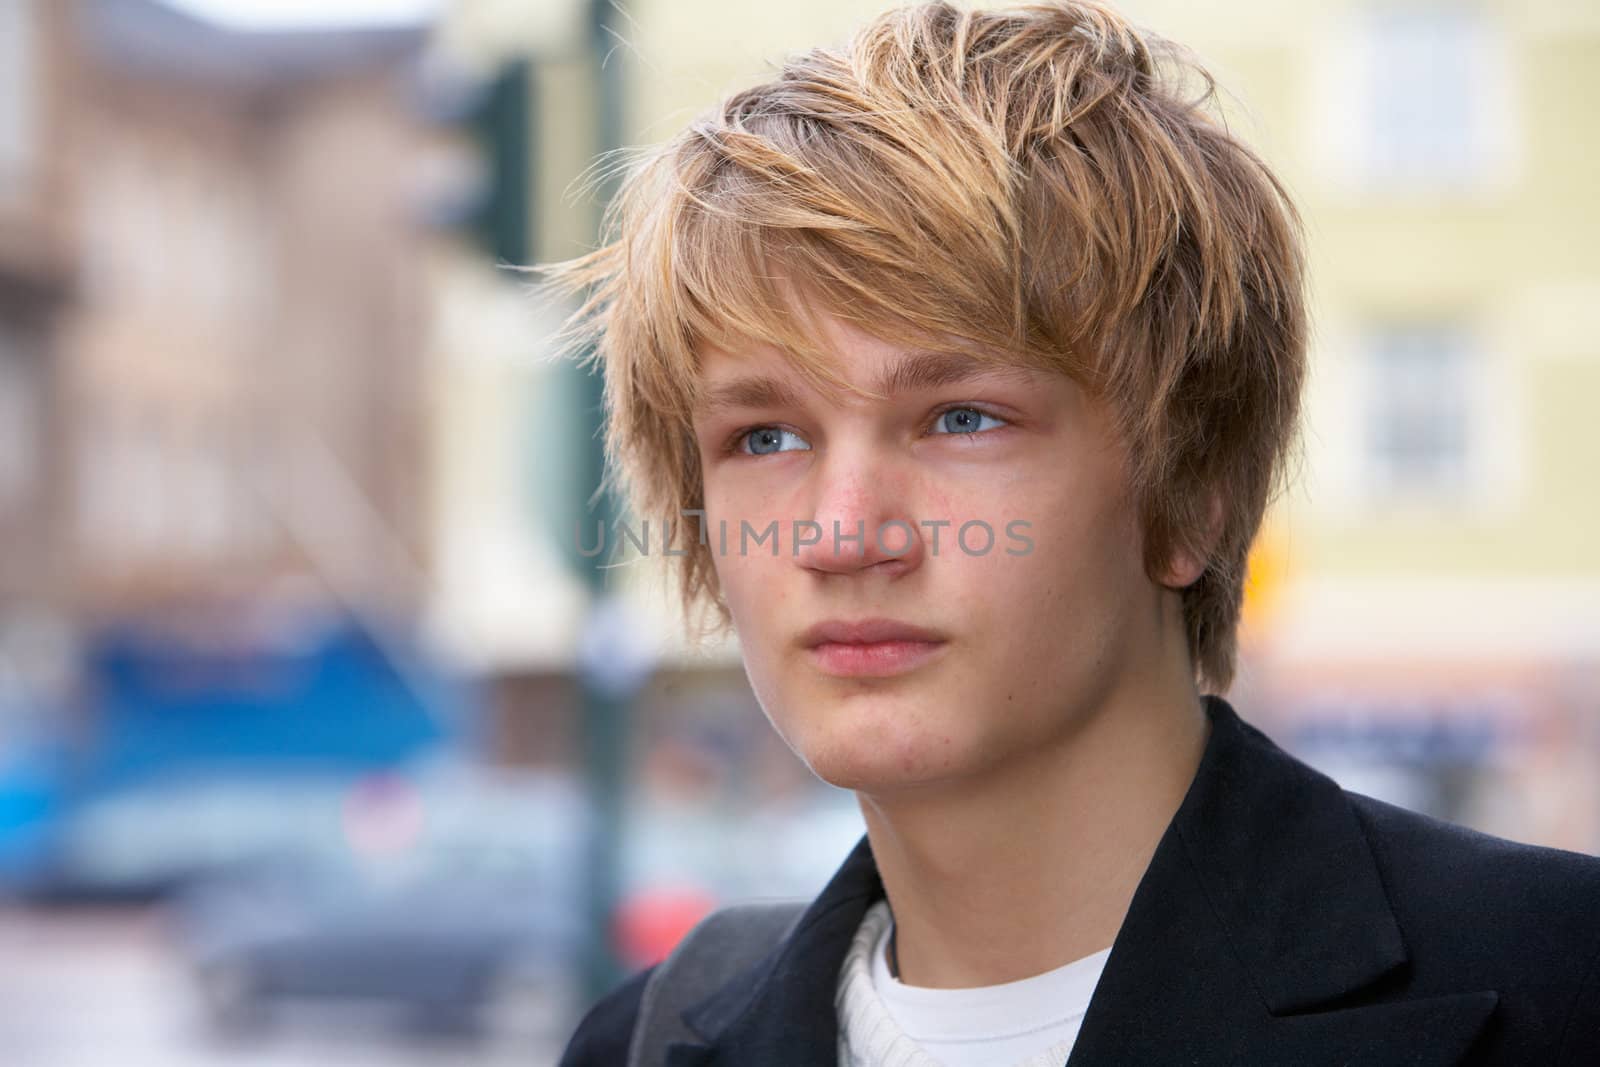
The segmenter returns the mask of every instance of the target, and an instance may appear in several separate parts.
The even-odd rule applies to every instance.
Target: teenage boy
[[[670,1043],[640,1029],[654,969],[637,975],[591,1009],[566,1048],[566,1067],[826,1065],[1600,1064],[1600,859],[1486,836],[1352,793],[1284,752],[1228,704],[1246,555],[1293,452],[1308,339],[1300,220],[1282,185],[1209,111],[1212,81],[1185,53],[1094,2],[1061,2],[987,13],[930,2],[881,15],[843,48],[793,56],[771,80],[733,95],[631,171],[597,251],[546,270],[586,300],[566,336],[605,365],[612,472],[642,517],[698,520],[678,573],[685,605],[708,604],[738,634],[751,687],[775,729],[818,777],[857,793],[868,833],[798,920],[729,973],[672,975],[704,984],[672,1014]]]

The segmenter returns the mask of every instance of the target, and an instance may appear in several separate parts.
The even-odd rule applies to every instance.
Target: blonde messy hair
[[[790,57],[773,78],[734,94],[633,164],[606,214],[603,245],[574,260],[537,266],[557,287],[586,297],[561,334],[565,349],[604,367],[609,477],[639,515],[675,516],[704,504],[692,421],[700,347],[774,344],[818,388],[846,387],[830,370],[809,313],[824,309],[881,338],[1062,370],[1104,401],[1128,450],[1130,488],[1143,530],[1145,571],[1157,575],[1180,548],[1208,561],[1204,574],[1181,594],[1189,650],[1199,684],[1219,693],[1232,684],[1247,555],[1284,468],[1297,424],[1307,336],[1301,221],[1286,191],[1259,158],[1208,113],[1216,82],[1188,53],[1091,0],[1067,0],[998,11],[964,11],[940,1],[891,10],[863,27],[842,50],[818,49]],[[678,574],[683,609],[710,602],[720,631],[730,624],[708,547],[687,539]],[[1186,96],[1182,77],[1192,71],[1202,84]]]

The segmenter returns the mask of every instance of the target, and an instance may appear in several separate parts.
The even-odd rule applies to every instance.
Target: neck
[[[966,988],[1014,981],[1045,972],[1110,946],[1151,857],[1193,779],[1209,733],[1208,719],[1191,684],[1165,696],[1145,692],[1112,701],[1085,716],[1061,737],[988,774],[909,794],[859,796],[873,852],[895,918],[897,961],[902,982],[933,988]]]

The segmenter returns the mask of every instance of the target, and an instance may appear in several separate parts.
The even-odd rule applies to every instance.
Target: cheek
[[[959,560],[966,572],[961,581],[970,603],[984,605],[984,629],[1008,636],[996,647],[1012,677],[1047,687],[1105,660],[1107,644],[1116,640],[1134,603],[1139,581],[1138,545],[1120,508],[1109,506],[1101,488],[1083,489],[1033,501],[1025,515],[1030,525],[1017,531],[1032,545],[1008,536],[1003,525],[998,529],[996,550],[986,557]]]
[[[765,557],[772,562],[772,538],[765,536],[770,525],[777,522],[780,552],[787,551],[786,518],[794,511],[770,487],[741,485],[737,477],[709,479],[704,491],[705,535],[713,550],[728,557],[740,557],[741,532],[746,532],[747,556],[753,558]]]
[[[751,618],[753,608],[759,607],[761,616],[780,611],[787,587],[780,582],[784,571],[793,569],[792,520],[799,512],[771,485],[741,484],[737,475],[709,477],[704,489],[706,535],[715,568],[731,612],[744,614],[749,622],[759,623],[759,618]],[[776,537],[770,530],[776,523]]]
[[[775,632],[788,609],[789,592],[774,570],[783,560],[771,558],[768,548],[743,557],[731,546],[728,555],[718,557],[714,554],[725,599],[737,630],[746,638]]]
[[[783,571],[793,567],[793,561],[786,556],[787,542],[779,541],[777,556],[773,551],[773,540],[769,537],[758,544],[752,537],[742,546],[740,520],[728,513],[714,511],[708,501],[708,548],[721,592],[747,655],[758,654],[766,643],[763,636],[780,629],[788,609],[790,590]],[[726,549],[723,544],[723,529],[726,533]],[[754,527],[760,531],[764,524]]]

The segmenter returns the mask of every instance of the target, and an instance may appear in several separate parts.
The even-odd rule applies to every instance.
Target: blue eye
[[[755,427],[741,434],[736,444],[736,450],[743,454],[764,455],[785,451],[811,450],[809,445],[794,432],[778,427]],[[785,440],[798,443],[798,448],[784,448]]]
[[[1007,425],[1004,421],[973,407],[954,407],[942,412],[935,422],[935,433],[945,433],[959,435],[971,434],[989,428],[982,424],[985,419],[996,425]]]

